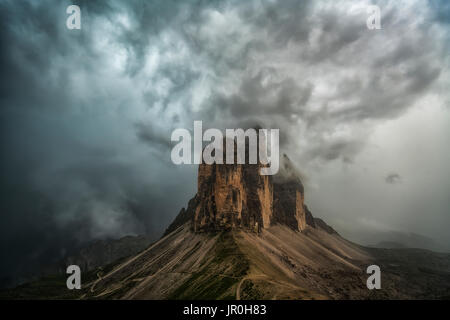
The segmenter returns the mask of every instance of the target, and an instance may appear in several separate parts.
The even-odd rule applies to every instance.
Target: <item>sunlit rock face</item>
[[[189,220],[191,221],[194,232],[208,232],[238,228],[253,232],[259,233],[262,229],[278,223],[286,225],[297,231],[302,231],[310,227],[315,227],[314,219],[304,202],[305,197],[303,184],[289,159],[284,155],[281,160],[281,170],[276,176],[260,175],[261,164],[200,164],[198,171],[198,184],[197,193],[194,198],[190,200],[187,209],[183,208],[178,216],[166,232],[173,231],[176,227]],[[246,156],[248,160],[248,151]]]
[[[273,214],[273,186],[270,176],[263,176],[259,174],[260,165],[240,165],[212,164],[214,165],[201,164],[199,167],[197,201],[194,216],[194,230],[199,231],[204,230],[227,229],[235,227],[241,227],[253,231],[259,232],[261,228],[270,226]]]

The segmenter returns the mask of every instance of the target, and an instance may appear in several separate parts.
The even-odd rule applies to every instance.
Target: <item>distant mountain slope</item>
[[[118,260],[118,259],[134,255],[148,247],[152,241],[151,237],[141,235],[139,236],[126,236],[119,239],[107,240],[99,240],[91,243],[65,259],[64,264],[69,265],[74,264],[80,266],[81,269],[85,271],[89,271],[101,266],[107,265]]]
[[[402,248],[400,247],[409,248],[420,248],[440,252],[444,252],[448,251],[448,247],[445,246],[428,237],[419,234],[413,233],[409,233],[397,231],[387,231],[383,232],[373,232],[371,244],[375,243],[374,247],[383,248]],[[367,237],[371,237],[368,234]],[[380,239],[377,242],[376,239]]]
[[[92,241],[78,248],[72,249],[65,256],[56,262],[50,262],[36,269],[33,273],[24,275],[20,278],[10,278],[6,279],[0,288],[4,288],[13,287],[28,282],[38,280],[43,277],[58,278],[65,276],[67,266],[74,264],[80,266],[83,273],[88,272],[102,266],[108,265],[120,259],[134,255],[148,247],[156,238],[144,235],[133,236],[129,235],[118,239],[108,239]]]

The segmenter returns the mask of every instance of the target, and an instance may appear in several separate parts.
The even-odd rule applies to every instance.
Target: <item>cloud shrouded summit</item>
[[[170,161],[170,134],[174,128],[192,128],[194,120],[202,120],[205,127],[232,128],[254,126],[280,129],[281,149],[302,172],[311,209],[316,216],[323,217],[339,231],[360,240],[357,230],[395,230],[422,233],[448,244],[450,164],[449,130],[449,6],[441,1],[206,1],[185,2],[165,1],[91,1],[78,1],[82,14],[82,30],[68,30],[65,26],[67,1],[1,1],[0,6],[0,102],[2,219],[1,228],[1,275],[6,276],[63,255],[65,251],[87,240],[141,233],[159,235],[195,192],[195,166],[174,166]],[[377,3],[381,9],[382,30],[368,30],[366,7]]]

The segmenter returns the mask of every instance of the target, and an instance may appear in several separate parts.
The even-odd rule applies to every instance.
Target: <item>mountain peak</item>
[[[192,221],[192,227],[195,232],[203,232],[225,230],[237,228],[251,232],[260,233],[262,228],[267,228],[275,224],[283,224],[296,231],[303,231],[309,227],[316,228],[316,222],[304,202],[304,188],[297,170],[285,154],[282,160],[282,169],[276,176],[268,176],[260,175],[259,171],[262,165],[258,164],[200,164],[198,171],[198,188],[197,193],[189,202],[187,209],[182,209],[174,221],[166,231],[165,235],[188,221]]]

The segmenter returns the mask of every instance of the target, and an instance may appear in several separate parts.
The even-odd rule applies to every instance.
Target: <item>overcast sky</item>
[[[363,243],[366,231],[395,231],[422,233],[450,247],[450,109],[450,40],[450,3],[446,1],[241,1],[75,1],[81,8],[81,30],[68,30],[66,25],[68,1],[44,1],[0,0],[0,111],[1,167],[0,277],[27,271],[35,265],[57,258],[78,244],[95,239],[145,233],[158,237],[196,191],[196,166],[174,166],[170,159],[170,135],[174,128],[192,129],[194,120],[202,120],[205,127],[236,128],[252,125],[280,129],[281,151],[288,155],[300,171],[306,187],[306,201],[314,215],[323,218],[345,236]],[[381,30],[369,30],[366,25],[369,4],[378,4],[381,9]]]

